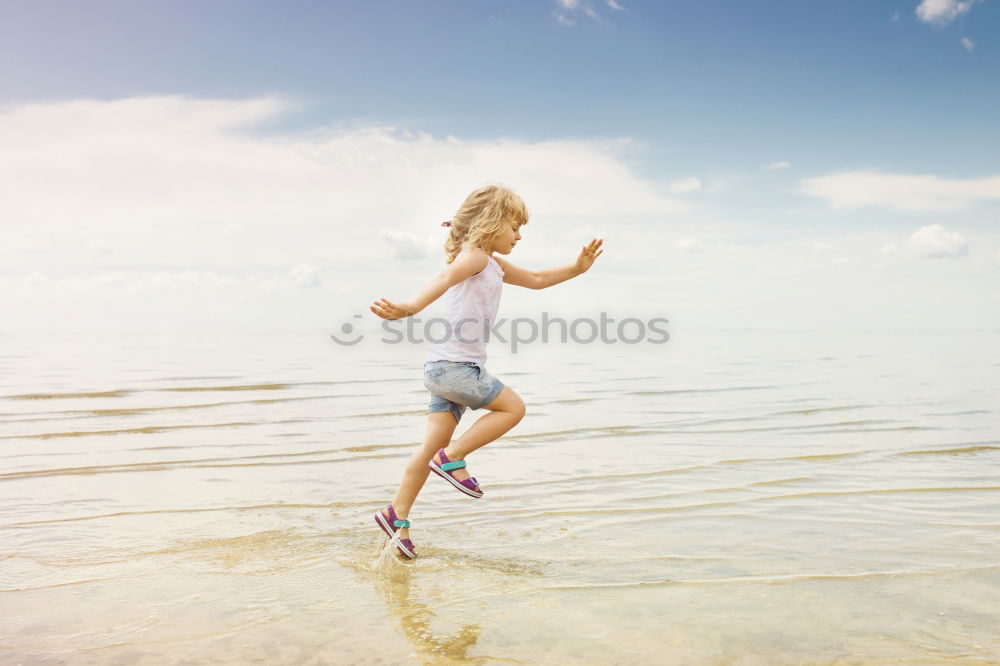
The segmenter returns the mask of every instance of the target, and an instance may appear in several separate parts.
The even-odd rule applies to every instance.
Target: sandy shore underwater
[[[426,394],[420,348],[345,349],[318,335],[164,336],[4,336],[0,364],[0,664],[537,664],[983,664],[1000,662],[1000,439],[1000,354],[996,333],[713,332],[675,333],[668,345],[539,345],[515,354],[491,348],[490,371],[525,397],[529,413],[513,432],[468,459],[488,495],[475,501],[431,477],[410,517],[420,559],[401,562],[375,527],[370,514],[392,497],[406,459],[423,435]],[[467,412],[458,434],[485,412]]]

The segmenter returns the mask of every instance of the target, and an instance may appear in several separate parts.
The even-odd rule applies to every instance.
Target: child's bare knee
[[[524,401],[518,396],[515,403],[510,410],[510,414],[515,417],[516,421],[520,421],[525,416],[526,412],[526,407]]]

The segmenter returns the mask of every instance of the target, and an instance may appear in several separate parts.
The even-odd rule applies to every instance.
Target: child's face
[[[504,231],[494,239],[492,251],[507,255],[512,251],[517,241],[521,239],[519,230],[523,223],[522,221],[511,221]]]

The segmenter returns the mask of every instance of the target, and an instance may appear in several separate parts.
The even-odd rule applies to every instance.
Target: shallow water
[[[420,558],[401,562],[373,523],[372,512],[391,499],[406,459],[422,439],[428,395],[421,382],[422,349],[388,345],[348,348],[334,345],[323,335],[0,336],[0,663],[143,664],[515,663],[618,664],[983,664],[1000,662],[1000,336],[995,332],[949,333],[674,331],[668,345],[535,345],[516,354],[490,348],[489,371],[524,396],[529,414],[512,432],[468,458],[487,495],[473,501],[432,476],[410,516]],[[485,411],[467,411],[456,437]]]

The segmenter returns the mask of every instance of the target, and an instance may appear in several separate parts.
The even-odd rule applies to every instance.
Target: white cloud
[[[940,224],[933,224],[921,228],[912,234],[907,241],[907,248],[917,256],[931,258],[947,258],[965,256],[968,252],[968,244],[966,238],[959,233],[946,231]]]
[[[697,191],[702,189],[702,180],[696,177],[688,177],[672,181],[669,184],[669,189],[671,193],[685,193]]]
[[[124,273],[119,270],[113,273],[80,278],[82,277],[72,277],[67,279],[61,280],[63,286],[73,292],[82,292],[94,289],[101,289],[111,285],[124,285],[127,290],[135,290],[135,284],[128,281]]]
[[[124,246],[124,242],[119,238],[112,238],[105,236],[99,236],[101,237],[96,237],[87,242],[87,247],[94,249],[103,251],[108,253],[112,253]]]
[[[293,267],[290,272],[291,279],[296,286],[307,288],[320,286],[323,281],[318,267],[307,262],[302,262]]]
[[[554,0],[557,8],[554,14],[557,22],[569,26],[577,24],[573,16],[582,13],[592,20],[598,22],[602,22],[602,18],[592,4],[586,0]],[[612,9],[619,10],[625,9],[613,0],[607,0],[606,5]]]
[[[236,221],[228,220],[219,232],[222,235],[232,235],[249,233],[247,229]]]
[[[629,165],[641,147],[627,139],[527,141],[511,138],[471,140],[384,127],[321,127],[306,131],[254,133],[254,123],[295,108],[287,99],[203,101],[182,96],[12,106],[0,111],[0,307],[3,330],[148,328],[300,330],[340,323],[342,314],[364,313],[376,297],[406,300],[444,265],[442,220],[450,217],[469,191],[489,181],[513,185],[527,201],[532,216],[511,260],[533,269],[570,264],[591,237],[605,238],[605,250],[593,272],[548,291],[504,289],[504,317],[526,312],[600,309],[674,315],[686,326],[799,325],[806,320],[843,327],[893,323],[959,291],[963,300],[948,302],[948,326],[996,325],[999,309],[968,303],[996,303],[995,290],[978,278],[984,264],[993,269],[993,251],[957,262],[929,262],[914,254],[880,255],[880,244],[906,244],[906,235],[870,232],[852,239],[839,232],[790,231],[785,224],[769,225],[712,217],[670,193],[666,182],[641,179]],[[1000,248],[1000,235],[968,233],[972,248]],[[880,263],[911,274],[887,287]],[[397,257],[427,249],[427,257],[401,261]],[[833,264],[840,257],[858,261],[848,267]],[[707,178],[701,192],[719,185]]]
[[[237,279],[221,275],[209,270],[186,269],[177,271],[133,271],[117,270],[58,278],[33,271],[16,281],[21,287],[52,289],[59,291],[78,293],[87,292],[108,292],[110,287],[116,287],[119,294],[132,294],[189,288],[223,287],[238,283]]]
[[[869,171],[853,171],[803,180],[799,190],[805,194],[825,199],[835,208],[854,209],[872,206],[880,206],[902,211],[953,211],[985,200],[1000,199],[1000,175],[976,179],[948,179],[933,175],[894,174]]]
[[[691,253],[696,252],[700,252],[704,250],[704,246],[698,238],[682,238],[675,241],[673,245],[677,249],[683,252],[687,252]]]
[[[208,261],[237,251],[229,245],[246,241],[267,252],[251,259],[277,266],[287,263],[288,255],[261,237],[279,238],[288,243],[330,247],[337,256],[355,258],[361,242],[369,242],[380,225],[427,233],[452,214],[467,193],[485,182],[505,182],[519,190],[534,215],[601,215],[614,212],[666,214],[688,210],[689,204],[663,196],[653,184],[639,179],[620,158],[632,149],[629,139],[605,141],[560,140],[529,142],[515,139],[463,140],[376,126],[349,130],[323,129],[257,138],[247,127],[295,107],[291,102],[276,99],[220,101],[169,96],[27,105],[0,111],[0,218],[13,240],[40,244],[64,238],[74,249],[94,238],[114,239],[116,247],[155,246],[158,252],[182,251],[185,258],[205,247]],[[236,238],[211,239],[224,234]]]
[[[940,25],[946,25],[962,14],[968,12],[974,0],[963,1],[959,0],[923,0],[915,11],[919,20],[925,23]]]
[[[777,161],[769,163],[763,165],[765,169],[772,170],[776,170],[787,169],[791,167],[791,164],[785,161]]]
[[[90,100],[9,106],[0,110],[0,308],[6,320],[29,324],[67,307],[69,294],[76,294],[73,307],[110,325],[142,324],[137,316],[98,316],[95,299],[141,301],[144,315],[176,322],[181,300],[200,301],[222,321],[236,316],[255,323],[260,315],[238,305],[264,292],[286,301],[268,306],[285,309],[314,291],[343,297],[326,299],[324,307],[346,307],[351,298],[366,299],[368,290],[379,284],[387,296],[403,298],[413,285],[414,266],[397,260],[407,256],[430,272],[444,260],[441,220],[450,218],[471,189],[493,181],[513,186],[524,198],[532,214],[516,259],[539,267],[572,261],[585,238],[571,230],[585,224],[622,234],[639,219],[665,225],[693,206],[671,195],[663,184],[638,177],[628,162],[637,148],[630,139],[525,141],[514,138],[467,140],[385,127],[320,127],[304,131],[255,133],[254,122],[269,121],[297,106],[287,99],[211,100],[163,96],[102,101]],[[357,286],[351,294],[336,289],[348,281]],[[557,261],[551,256],[564,245]]]
[[[578,225],[569,230],[569,236],[579,239],[580,245],[595,238],[606,240],[619,240],[623,237],[620,232],[612,226],[597,226],[589,224]]]
[[[434,236],[428,235],[423,236],[409,232],[393,229],[383,228],[379,233],[392,249],[395,258],[403,260],[422,259],[433,257],[439,252],[444,243],[444,238],[439,239]]]
[[[126,281],[125,293],[154,292],[165,289],[172,290],[191,288],[212,288],[228,286],[237,282],[235,278],[220,275],[211,270],[186,269],[178,271],[159,271],[141,274],[138,278],[126,277],[123,272],[117,271],[110,276],[116,281]],[[103,279],[99,276],[96,280]]]
[[[961,40],[962,45],[966,50],[972,52],[975,48],[975,44],[973,40],[967,37],[963,37]]]

